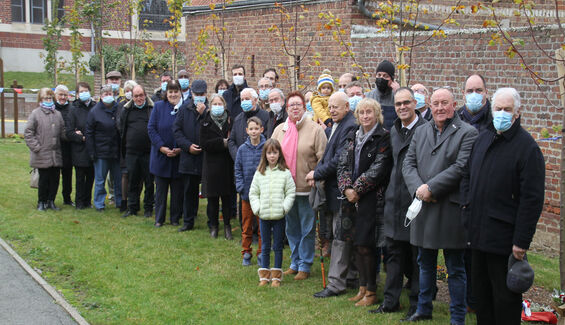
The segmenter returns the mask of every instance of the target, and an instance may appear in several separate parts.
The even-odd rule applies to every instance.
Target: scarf
[[[376,123],[371,130],[365,133],[361,125],[356,133],[355,145],[354,150],[354,168],[353,172],[354,178],[352,179],[357,179],[358,175],[359,163],[361,152],[364,145],[369,138],[375,131],[380,124]]]
[[[210,113],[210,116],[213,121],[219,128],[221,130],[228,117],[228,114],[226,110],[224,110],[224,112],[222,115],[218,116],[216,116]]]
[[[470,124],[474,127],[477,128],[477,124],[479,124],[481,120],[482,120],[486,113],[489,108],[486,107],[489,105],[486,105],[481,109],[474,115],[471,114],[465,107],[462,109],[462,113],[464,117],[468,122]]]
[[[284,135],[281,145],[284,157],[294,180],[296,181],[296,173],[297,155],[298,139],[298,135],[297,124],[299,124],[303,121],[305,114],[303,114],[301,120],[297,122],[292,121],[289,117],[287,120],[287,129]]]
[[[44,109],[51,111],[54,111],[56,106],[55,104],[50,107],[46,106],[44,106],[42,102],[41,102],[39,106]]]

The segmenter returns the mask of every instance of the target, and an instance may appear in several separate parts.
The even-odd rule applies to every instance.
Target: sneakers
[[[249,252],[245,252],[243,255],[242,264],[242,266],[250,266],[251,264],[251,260],[252,256]]]

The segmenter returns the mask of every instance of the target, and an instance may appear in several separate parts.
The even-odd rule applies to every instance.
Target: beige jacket
[[[311,188],[305,180],[306,175],[315,168],[317,164],[322,158],[327,142],[327,138],[322,128],[316,123],[310,119],[303,117],[301,122],[297,123],[298,137],[297,161],[295,182],[297,195],[308,195]],[[278,140],[281,144],[288,127],[288,120],[276,127],[271,138]]]

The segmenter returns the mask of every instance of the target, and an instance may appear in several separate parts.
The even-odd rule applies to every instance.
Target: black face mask
[[[376,82],[375,83],[378,90],[384,93],[385,92],[390,88],[388,84],[390,82],[386,79],[382,78],[376,78]]]

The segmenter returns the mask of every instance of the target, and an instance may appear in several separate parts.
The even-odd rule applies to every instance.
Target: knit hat
[[[378,66],[376,72],[385,72],[392,78],[390,79],[394,79],[395,72],[395,68],[393,64],[389,61],[387,60],[383,60]]]
[[[508,265],[508,270],[506,283],[509,290],[513,292],[521,294],[525,292],[532,286],[534,279],[534,272],[527,260],[526,255],[522,260],[518,260],[514,258],[513,254],[510,254]]]
[[[329,84],[331,87],[333,92],[334,88],[334,81],[331,75],[331,74],[330,70],[326,69],[324,69],[322,73],[319,77],[317,83],[317,90],[320,91],[321,86],[324,84]]]

